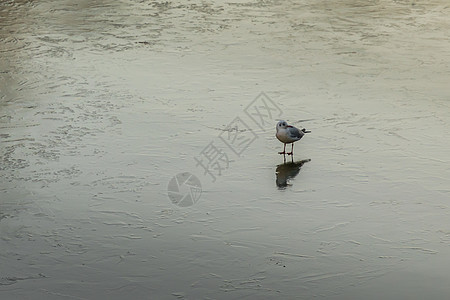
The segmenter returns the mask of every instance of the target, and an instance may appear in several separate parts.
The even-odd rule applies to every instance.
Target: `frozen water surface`
[[[450,139],[450,6],[446,0],[234,1],[107,1],[5,0],[0,5],[0,299],[340,299],[445,299],[450,295],[448,266],[450,262]],[[278,118],[313,132],[296,143],[293,164],[289,156],[285,166],[280,155],[283,146],[274,136]]]

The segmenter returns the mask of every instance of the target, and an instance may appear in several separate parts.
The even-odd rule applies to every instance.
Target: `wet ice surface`
[[[447,268],[450,258],[449,188],[450,184],[449,149],[450,8],[446,1],[220,1],[213,5],[198,1],[22,1],[2,1],[0,5],[0,178],[0,297],[7,299],[97,299],[150,298],[154,299],[305,298],[359,299],[444,297],[450,293]],[[296,143],[294,161],[305,163],[283,166],[282,145],[274,136],[276,122],[260,129],[243,110],[263,91],[280,109],[280,117],[313,132]],[[211,142],[224,146],[219,136],[229,137],[227,127],[237,116],[251,128],[257,138],[238,155],[228,150],[229,165],[214,182],[195,160]],[[183,209],[171,203],[167,190],[169,181],[180,172],[190,172],[199,178],[203,191],[197,203]]]

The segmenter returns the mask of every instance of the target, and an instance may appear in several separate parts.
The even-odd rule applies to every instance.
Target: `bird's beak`
[[[312,132],[303,128],[302,131],[305,133],[310,133]]]

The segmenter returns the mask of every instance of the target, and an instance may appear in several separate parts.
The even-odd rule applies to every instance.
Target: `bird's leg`
[[[284,148],[283,152],[279,152],[279,154],[285,154],[286,152],[285,151],[286,145],[284,142]]]
[[[293,155],[293,149],[294,143],[292,143],[291,152],[287,153],[289,155]]]

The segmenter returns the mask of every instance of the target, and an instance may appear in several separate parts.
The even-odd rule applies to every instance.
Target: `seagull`
[[[309,133],[312,131],[308,131],[305,129],[299,130],[299,129],[293,126],[289,125],[286,121],[282,120],[277,123],[276,128],[276,136],[279,141],[283,143],[284,143],[284,148],[283,152],[279,152],[279,154],[288,155],[293,155],[293,143],[299,140],[303,137],[305,133]],[[291,152],[286,153],[286,144],[290,144],[288,143],[292,143]]]

